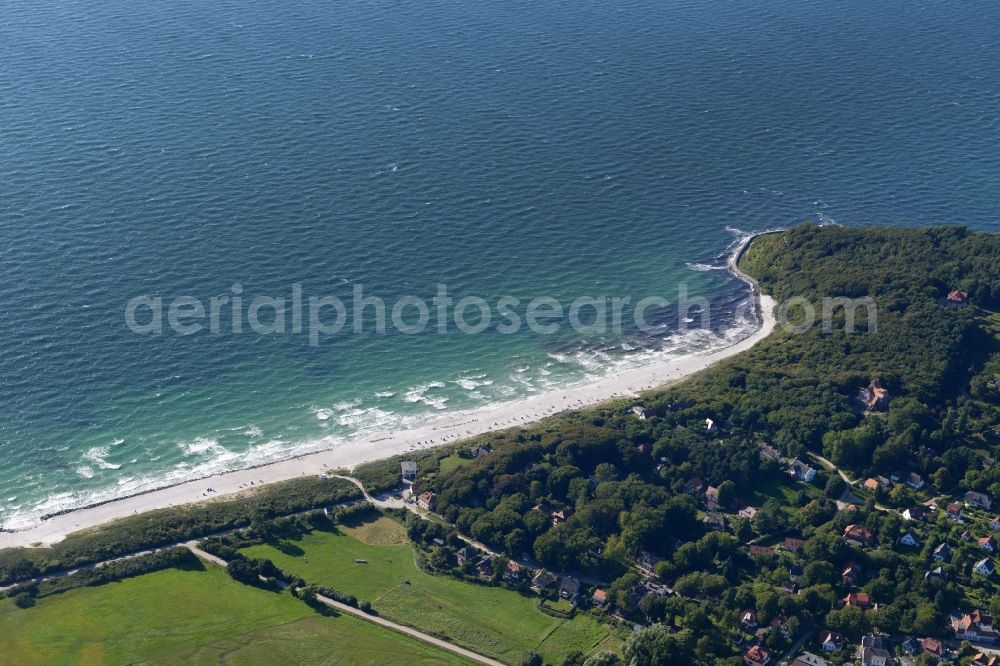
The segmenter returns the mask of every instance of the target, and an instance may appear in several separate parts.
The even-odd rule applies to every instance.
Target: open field
[[[565,655],[575,650],[590,651],[599,645],[607,649],[617,649],[620,641],[610,633],[610,629],[585,614],[579,614],[571,620],[558,619],[538,611],[537,600],[508,590],[477,585],[421,571],[414,562],[414,553],[409,544],[367,545],[353,535],[372,540],[372,534],[385,541],[387,517],[376,522],[332,532],[316,530],[297,539],[284,539],[278,543],[251,547],[244,551],[248,556],[269,558],[284,570],[302,577],[308,582],[334,588],[357,596],[359,600],[369,600],[380,614],[387,618],[446,638],[452,642],[504,661],[517,661],[525,651],[535,651],[558,664]],[[367,564],[356,564],[357,559],[367,560]]]
[[[401,524],[389,518],[383,516],[373,520],[366,520],[342,528],[344,532],[365,544],[382,546],[399,545],[405,545],[409,543],[405,530]]]
[[[440,474],[447,475],[457,469],[470,463],[472,459],[463,458],[456,452],[440,460],[439,467]]]
[[[783,512],[789,515],[794,512],[796,505],[796,497],[800,491],[804,493],[810,500],[815,499],[822,500],[824,496],[822,487],[819,482],[811,483],[804,483],[793,480],[788,475],[778,475],[762,476],[759,485],[754,491],[753,495],[745,501],[752,506],[760,507],[770,500],[776,500],[780,505]]]
[[[33,608],[19,610],[8,600],[0,601],[0,636],[4,636],[4,664],[123,664],[140,662],[162,664],[382,664],[466,664],[462,658],[349,616],[325,617],[289,594],[260,590],[235,582],[222,570],[211,566],[203,571],[166,570],[99,587],[78,589],[43,599]]]

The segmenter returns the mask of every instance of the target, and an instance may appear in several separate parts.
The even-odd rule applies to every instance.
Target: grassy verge
[[[29,664],[221,663],[230,664],[357,664],[402,665],[465,664],[466,660],[347,615],[326,618],[287,593],[270,592],[236,583],[220,568],[210,567],[203,571],[166,570],[95,588],[78,589],[40,600],[32,609],[16,609],[9,600],[0,601],[0,636],[4,636],[4,663]]]
[[[272,559],[277,566],[314,584],[328,586],[370,601],[382,616],[446,638],[458,644],[502,660],[515,661],[526,651],[535,651],[557,664],[574,649],[588,652],[597,647],[614,650],[621,644],[608,627],[581,613],[569,620],[548,616],[538,609],[537,600],[508,590],[475,585],[444,576],[426,573],[416,566],[414,550],[406,541],[402,527],[386,517],[374,522],[332,531],[314,531],[295,539],[284,539],[275,543],[251,547],[243,551],[247,556]],[[397,535],[394,540],[387,537],[394,529]]]

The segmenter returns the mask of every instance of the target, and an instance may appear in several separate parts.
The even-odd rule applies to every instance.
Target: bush
[[[525,654],[522,658],[520,662],[521,666],[542,666],[543,662],[542,656],[534,652],[530,652]]]
[[[198,545],[200,549],[210,554],[230,562],[243,556],[234,547],[222,542],[209,539]]]
[[[355,608],[360,607],[357,598],[353,595],[347,594],[332,588],[322,587],[317,587],[315,593],[333,600]]]
[[[13,603],[19,608],[29,608],[35,604],[35,599],[31,595],[26,592],[22,592],[14,596]]]
[[[249,559],[240,555],[229,562],[228,569],[229,574],[233,579],[246,584],[258,586],[264,585],[272,586],[278,581],[282,581],[288,578],[284,572],[280,569],[269,559]]]

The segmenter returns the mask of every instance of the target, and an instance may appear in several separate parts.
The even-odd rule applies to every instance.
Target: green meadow
[[[256,665],[281,664],[408,665],[467,664],[467,660],[348,615],[324,616],[286,592],[266,591],[235,582],[220,568],[209,566],[204,571],[165,570],[98,587],[82,588],[41,599],[33,608],[19,609],[9,600],[0,601],[0,634],[4,639],[2,663],[25,665],[40,664],[202,664],[211,663]]]
[[[472,584],[445,576],[426,573],[417,567],[414,551],[398,523],[385,517],[356,527],[341,527],[334,531],[314,531],[300,537],[248,548],[242,551],[250,557],[269,558],[284,570],[300,576],[310,583],[331,587],[369,601],[383,617],[414,627],[502,661],[517,662],[525,652],[536,651],[548,660],[558,664],[571,651],[617,650],[621,644],[609,628],[585,614],[578,614],[570,620],[556,618],[540,612],[536,598],[526,597],[509,590]],[[366,559],[366,564],[355,563]]]

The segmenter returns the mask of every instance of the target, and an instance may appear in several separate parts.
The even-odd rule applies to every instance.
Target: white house
[[[991,498],[987,495],[983,493],[975,491],[970,491],[965,494],[964,499],[967,504],[975,508],[980,508],[988,510],[991,508]]]
[[[656,414],[655,410],[647,408],[640,406],[636,406],[632,408],[632,412],[641,420],[645,421],[654,418]]]
[[[881,636],[867,635],[862,638],[861,650],[859,655],[864,666],[887,666],[891,662],[892,656],[887,641]]]
[[[800,481],[811,482],[815,479],[816,474],[816,470],[807,464],[795,458],[790,462],[790,474]]]
[[[946,543],[941,543],[933,552],[933,560],[940,562],[946,562],[950,560],[953,553],[952,547]]]
[[[830,631],[823,631],[821,635],[820,643],[824,651],[829,652],[838,652],[844,647],[844,638],[842,634]]]
[[[912,530],[907,530],[902,536],[899,540],[900,544],[911,547],[919,547],[920,543],[919,540]]]
[[[974,568],[974,572],[987,577],[991,577],[995,571],[995,566],[993,560],[988,557],[975,563]]]

